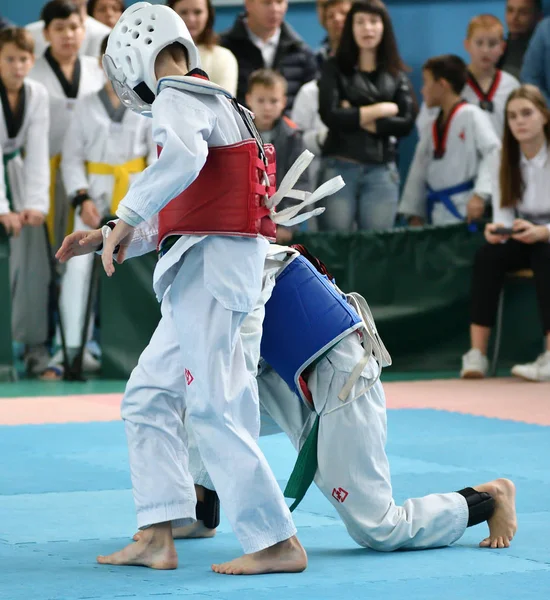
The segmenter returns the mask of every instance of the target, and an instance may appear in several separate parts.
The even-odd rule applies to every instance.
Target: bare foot
[[[289,573],[305,571],[307,564],[307,556],[303,547],[296,536],[265,549],[251,554],[247,554],[226,563],[212,565],[212,570],[220,574],[243,575],[250,575],[285,572]]]
[[[508,548],[517,530],[517,524],[515,502],[515,496],[516,492],[514,483],[507,479],[501,478],[474,488],[478,491],[490,493],[495,501],[495,509],[493,514],[488,521],[489,531],[489,536],[480,542],[480,547],[501,548]]]
[[[107,556],[97,556],[97,562],[101,564],[122,565],[144,566],[156,569],[176,569],[178,565],[178,559],[172,536],[171,525],[169,522],[156,525],[141,531],[133,537],[138,539],[119,551]]]

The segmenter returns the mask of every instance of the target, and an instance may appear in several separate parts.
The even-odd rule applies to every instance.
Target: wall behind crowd
[[[412,70],[410,76],[417,94],[419,94],[421,85],[421,66],[429,56],[446,53],[455,53],[467,60],[467,56],[463,46],[467,23],[476,14],[488,13],[493,14],[504,21],[505,0],[386,0],[394,25],[402,56]],[[295,2],[291,0],[287,20],[313,49],[317,48],[323,38],[323,31],[317,20],[313,2]],[[25,2],[10,2],[1,9],[2,15],[17,24],[22,25],[38,19],[44,0],[25,0]],[[242,11],[242,5],[224,6],[232,0],[220,0],[225,5],[217,7],[216,30],[221,31],[229,27],[238,13]],[[411,161],[417,139],[415,131],[402,142],[400,150],[400,169],[403,181]],[[545,10],[550,9],[550,0],[545,0]],[[135,3],[127,0],[127,4]]]

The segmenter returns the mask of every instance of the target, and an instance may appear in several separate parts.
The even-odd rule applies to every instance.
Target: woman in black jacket
[[[360,230],[384,230],[393,226],[398,207],[399,177],[395,161],[397,138],[407,135],[412,130],[417,110],[412,87],[404,72],[406,68],[400,57],[388,11],[381,0],[359,0],[353,3],[346,19],[340,44],[335,57],[325,62],[319,85],[319,113],[329,130],[323,147],[322,176],[324,181],[341,174],[346,183],[345,187],[326,202],[326,212],[318,218],[320,230],[350,231],[355,220]]]

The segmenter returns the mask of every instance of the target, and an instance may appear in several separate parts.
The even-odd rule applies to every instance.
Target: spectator
[[[234,95],[237,93],[238,67],[236,58],[228,49],[218,45],[219,37],[214,32],[215,10],[210,0],[168,0],[167,5],[180,15],[184,21],[199,51],[201,62],[201,67],[208,75],[211,81],[219,85]]]
[[[252,73],[250,77],[246,97],[247,104],[255,115],[255,124],[265,143],[272,143],[275,148],[277,161],[276,182],[278,188],[288,170],[304,150],[302,133],[291,120],[283,116],[287,100],[286,98],[287,82],[279,73],[269,69],[262,69]],[[277,237],[279,243],[287,243],[291,237],[291,228],[279,227]],[[295,187],[305,191],[310,191],[307,169],[301,175]],[[280,212],[289,205],[289,201],[285,199],[277,206]]]
[[[51,239],[54,246],[61,243],[66,232],[68,220],[68,203],[59,172],[63,139],[67,130],[67,125],[76,99],[88,93],[98,91],[104,84],[104,74],[97,61],[97,57],[79,56],[79,52],[84,36],[84,30],[81,13],[73,3],[67,0],[52,0],[43,7],[44,34],[50,44],[43,56],[37,58],[29,77],[45,85],[49,95],[50,117],[49,143],[50,161],[50,210],[48,216],[48,223]]]
[[[492,162],[497,159],[500,142],[485,111],[464,101],[460,96],[467,78],[467,67],[459,56],[445,55],[430,59],[423,67],[423,84],[422,92],[427,108],[437,107],[441,110],[432,127],[432,135],[422,136],[417,146],[401,199],[400,213],[408,217],[410,225],[421,225],[427,222],[438,225],[458,222],[466,218],[471,221],[482,217],[491,192],[490,175]]]
[[[523,65],[520,78],[522,82],[532,84],[539,88],[544,95],[548,103],[550,99],[550,16],[539,22],[531,39],[524,57]]]
[[[114,26],[126,8],[123,0],[89,0],[87,4],[87,12],[89,16],[106,26],[110,28],[114,27]],[[87,27],[87,20],[85,20],[85,27]]]
[[[315,56],[311,50],[292,28],[284,20],[288,6],[288,0],[245,0],[246,13],[237,17],[232,28],[221,35],[221,45],[229,49],[237,58],[239,69],[237,99],[244,104],[249,77],[252,72],[261,68],[271,68],[280,72],[287,81],[288,85],[286,110],[291,111],[294,99],[300,87],[315,78],[317,71]]]
[[[49,355],[46,345],[48,334],[48,291],[50,275],[45,233],[43,225],[49,206],[49,171],[48,134],[49,125],[48,94],[44,85],[26,78],[34,63],[32,35],[23,28],[6,28],[0,32],[0,96],[3,110],[0,119],[0,144],[3,154],[2,164],[5,176],[0,194],[0,222],[12,237],[10,241],[10,268],[13,340],[25,345],[24,359],[27,371],[31,375],[38,375],[48,363]]]
[[[326,29],[327,35],[321,47],[316,54],[319,70],[321,70],[323,63],[329,58],[335,55],[342,33],[346,17],[351,5],[351,0],[338,0],[335,2],[332,0],[323,0],[317,4],[317,10],[321,25]]]
[[[321,149],[328,131],[326,125],[322,122],[319,112],[319,94],[318,83],[315,79],[301,87],[296,97],[290,117],[303,132],[304,136],[304,146],[316,156],[310,167],[310,180],[316,184],[319,174]],[[327,30],[331,48],[335,51],[339,43],[347,13],[352,4],[347,0],[322,0],[317,6],[321,5],[322,16],[320,18]],[[313,224],[310,219],[309,225]]]
[[[548,146],[550,142],[550,111],[540,91],[532,85],[524,85],[512,93],[506,107],[507,122],[503,138],[502,157],[493,174],[493,222],[485,227],[486,244],[478,251],[475,259],[472,282],[472,299],[470,332],[471,348],[463,357],[461,376],[465,378],[481,378],[487,373],[488,361],[486,356],[491,329],[494,325],[499,297],[507,272],[530,268],[534,271],[535,286],[546,342],[546,351],[533,363],[513,366],[512,374],[532,381],[550,381],[550,195],[550,162]],[[505,228],[513,230],[513,235],[498,232]]]
[[[99,54],[101,43],[105,36],[109,34],[110,28],[106,26],[87,14],[87,0],[70,0],[77,8],[84,26],[85,33],[84,38],[80,46],[80,54],[93,57],[95,59]],[[35,45],[35,55],[37,58],[43,55],[49,43],[44,30],[45,28],[44,19],[26,25],[26,29],[30,32],[34,39]]]
[[[519,87],[519,82],[511,75],[496,68],[499,59],[502,54],[504,46],[504,29],[499,19],[492,15],[478,15],[469,22],[466,39],[464,43],[471,60],[468,69],[467,83],[461,93],[462,98],[486,111],[500,139],[504,129],[505,118],[504,111],[506,102],[511,91]],[[433,122],[437,116],[438,111],[437,106],[429,110],[423,102],[417,121],[417,125],[420,135],[430,133]]]
[[[416,114],[416,106],[411,86],[404,72],[405,67],[399,55],[391,21],[385,5],[379,0],[359,0],[353,3],[347,16],[336,56],[327,60],[323,67],[319,88],[320,115],[329,132],[323,147],[323,179],[327,180],[337,175],[343,175],[346,186],[326,203],[326,211],[319,218],[319,227],[323,230],[351,231],[355,220],[359,229],[387,229],[393,226],[397,210],[399,191],[399,177],[395,162],[396,138],[407,135],[413,127]]]
[[[144,118],[123,106],[113,89],[108,79],[102,89],[79,99],[75,106],[63,145],[61,169],[65,190],[75,210],[74,230],[96,230],[106,218],[115,214],[118,204],[125,194],[131,181],[146,167],[147,161],[155,156],[156,150],[152,142],[151,119]],[[63,277],[60,298],[60,309],[65,331],[68,358],[71,363],[80,351],[85,323],[87,300],[90,291],[93,253],[72,258],[68,263]],[[48,369],[43,375],[43,379],[57,380],[62,377],[63,352],[59,351],[53,358]],[[84,373],[98,371],[101,364],[85,346],[82,363]],[[108,41],[105,37],[99,59],[100,64]]]
[[[508,36],[506,40],[505,50],[498,64],[498,68],[509,73],[519,80],[525,53],[536,26],[542,15],[542,0],[507,0],[506,7],[506,22],[508,30]]]

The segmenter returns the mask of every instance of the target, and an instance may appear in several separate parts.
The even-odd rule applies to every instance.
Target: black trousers
[[[523,244],[512,239],[503,244],[486,244],[480,248],[475,257],[472,282],[471,323],[492,328],[495,323],[499,296],[504,284],[506,274],[521,269],[532,269],[534,276],[538,305],[545,334],[550,331],[550,243]]]

